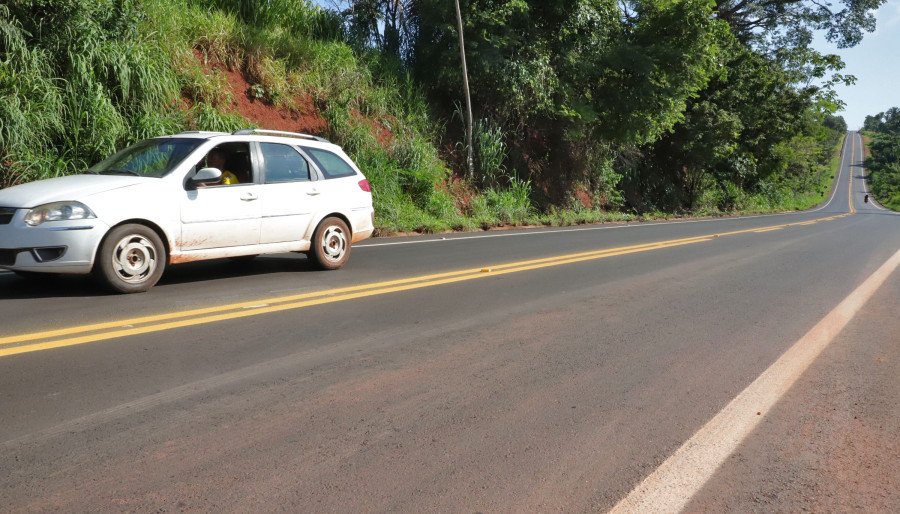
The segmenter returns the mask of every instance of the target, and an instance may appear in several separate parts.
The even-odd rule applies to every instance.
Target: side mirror
[[[194,176],[190,180],[190,184],[195,186],[198,185],[206,185],[218,183],[222,177],[222,171],[216,168],[206,167],[208,168],[203,168],[196,172]]]

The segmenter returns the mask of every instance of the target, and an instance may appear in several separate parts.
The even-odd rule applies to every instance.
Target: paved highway
[[[0,512],[25,511],[599,511],[900,510],[900,270],[900,217],[864,200],[862,149],[858,133],[849,133],[831,200],[808,212],[755,217],[380,239],[356,247],[346,270],[313,272],[302,256],[264,257],[250,264],[215,262],[175,266],[149,294],[109,296],[77,277],[37,285],[0,273]]]

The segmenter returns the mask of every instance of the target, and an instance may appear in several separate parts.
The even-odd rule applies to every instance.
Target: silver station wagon
[[[42,273],[94,274],[115,291],[126,293],[146,291],[159,281],[166,265],[217,258],[246,258],[262,254],[304,251],[320,269],[342,268],[350,254],[351,244],[370,237],[375,229],[371,187],[363,174],[340,147],[315,136],[277,131],[248,129],[231,134],[214,132],[189,132],[146,140],[120,151],[81,174],[33,182],[0,190],[0,267],[24,276]]]

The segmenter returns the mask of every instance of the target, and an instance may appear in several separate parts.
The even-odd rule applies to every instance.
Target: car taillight
[[[363,191],[367,192],[371,192],[371,187],[369,181],[366,179],[364,179],[358,182],[359,186]]]

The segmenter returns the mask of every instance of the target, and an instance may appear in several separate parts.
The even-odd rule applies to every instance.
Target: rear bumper
[[[108,225],[96,219],[53,222],[48,222],[36,227],[26,225],[23,219],[25,210],[19,210],[8,224],[0,225],[0,269],[35,272],[85,274],[91,271],[98,246],[109,229]]]
[[[351,217],[352,242],[355,243],[370,238],[374,232],[374,209],[370,207],[357,208],[352,210]]]

